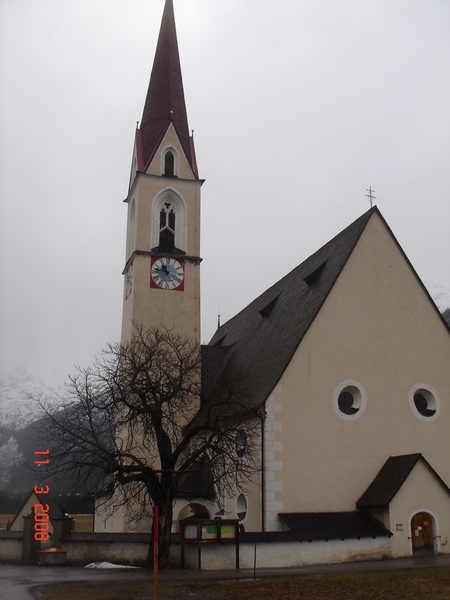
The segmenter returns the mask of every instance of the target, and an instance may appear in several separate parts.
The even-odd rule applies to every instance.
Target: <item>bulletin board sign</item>
[[[184,568],[185,544],[197,544],[198,548],[198,568],[201,569],[201,546],[206,543],[234,543],[236,546],[236,568],[239,569],[239,520],[226,519],[224,520],[190,520],[180,521],[181,545],[181,568]]]

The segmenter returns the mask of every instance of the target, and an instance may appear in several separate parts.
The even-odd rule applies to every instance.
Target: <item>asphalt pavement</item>
[[[110,583],[116,581],[152,581],[153,576],[151,572],[139,569],[124,570],[120,569],[88,569],[80,567],[62,566],[50,566],[46,567],[17,565],[0,565],[0,600],[35,600],[33,593],[39,586],[75,582],[92,581]],[[346,573],[356,573],[450,566],[450,555],[441,555],[433,557],[396,559],[353,563],[302,566],[298,567],[263,569],[257,569],[256,578]],[[212,581],[246,579],[252,579],[255,575],[252,569],[208,571],[170,569],[159,572],[159,580],[164,581]]]

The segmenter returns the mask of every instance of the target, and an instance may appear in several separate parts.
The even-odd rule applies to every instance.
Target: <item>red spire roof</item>
[[[142,155],[143,164],[147,166],[154,155],[171,121],[179,138],[185,154],[195,174],[196,172],[195,161],[192,152],[192,140],[189,133],[177,39],[173,5],[173,0],[166,0],[149,86],[140,127]]]

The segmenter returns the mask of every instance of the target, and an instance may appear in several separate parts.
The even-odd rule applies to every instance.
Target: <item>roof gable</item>
[[[419,452],[415,454],[393,456],[389,457],[377,475],[363,494],[358,500],[356,504],[357,508],[379,508],[388,506],[403,485],[413,469],[418,462],[422,461],[450,494],[450,489],[431,466]]]
[[[177,131],[173,122],[169,122],[156,143],[155,150],[147,164],[142,164],[141,167],[147,174],[160,175],[163,168],[162,164],[164,155],[168,149],[176,153],[178,166],[175,174],[177,178],[186,179],[194,179],[198,178],[195,172],[193,172],[192,166],[179,137]]]

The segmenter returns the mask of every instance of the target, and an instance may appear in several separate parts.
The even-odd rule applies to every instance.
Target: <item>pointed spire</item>
[[[196,172],[189,133],[177,39],[173,5],[173,0],[166,0],[149,86],[140,127],[141,133],[143,160],[144,165],[148,165],[169,125],[172,122],[187,158],[192,168]]]

